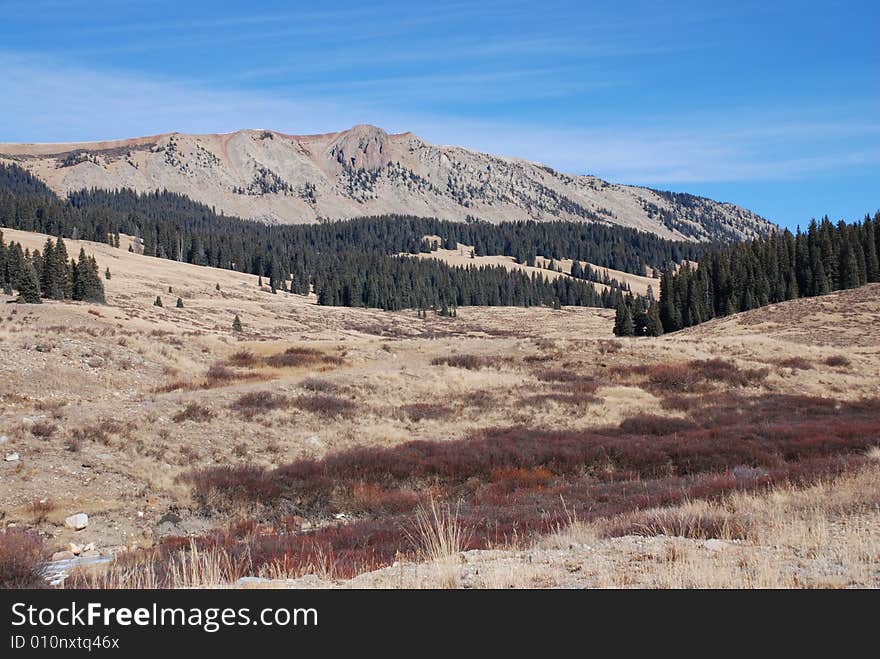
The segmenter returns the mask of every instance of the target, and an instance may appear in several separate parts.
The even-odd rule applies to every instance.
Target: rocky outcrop
[[[0,161],[13,161],[31,171],[60,195],[86,188],[112,189],[129,188],[144,192],[165,189],[183,194],[232,215],[281,223],[307,223],[322,218],[338,219],[380,214],[405,214],[463,221],[471,217],[494,222],[521,220],[565,220],[601,222],[637,228],[671,238],[699,240],[723,240],[752,237],[773,229],[769,222],[742,207],[690,195],[667,193],[640,187],[610,183],[595,177],[564,174],[538,163],[480,153],[459,147],[433,145],[410,133],[390,134],[375,126],[359,125],[343,132],[309,136],[294,136],[266,130],[246,130],[220,135],[171,134],[111,142],[72,144],[0,144]]]

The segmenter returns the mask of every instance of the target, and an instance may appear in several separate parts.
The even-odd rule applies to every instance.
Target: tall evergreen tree
[[[30,260],[26,260],[18,273],[18,277],[15,286],[19,294],[17,302],[21,303],[36,304],[42,303],[38,276],[33,264]]]

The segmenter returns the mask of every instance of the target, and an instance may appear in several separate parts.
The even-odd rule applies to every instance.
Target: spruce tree
[[[106,280],[110,280],[111,278],[111,273],[109,267],[107,267],[105,271],[105,278]]]
[[[232,328],[234,332],[242,332],[242,326],[241,321],[238,315],[239,314],[236,314],[233,321],[232,326]]]
[[[663,325],[660,318],[659,303],[652,299],[649,304],[647,314],[646,335],[651,336],[661,336],[664,332]]]
[[[176,303],[176,308],[184,308],[184,304],[182,298],[178,297]]]
[[[38,275],[31,261],[27,259],[21,269],[16,285],[19,295],[16,301],[20,303],[37,304],[41,303],[41,294]]]
[[[613,332],[616,336],[633,336],[635,330],[633,317],[628,304],[625,300],[621,298],[616,310]]]
[[[81,247],[77,261],[71,265],[70,270],[72,282],[72,299],[82,301],[99,303],[103,304],[105,300],[104,286],[100,278],[98,265],[94,257],[87,256]]]
[[[164,307],[161,297],[157,295],[157,296],[153,304],[153,306],[160,307]]]

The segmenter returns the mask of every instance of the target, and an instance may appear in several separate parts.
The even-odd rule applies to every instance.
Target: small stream
[[[111,561],[114,556],[96,556],[92,557],[76,557],[68,559],[47,562],[44,568],[44,577],[51,585],[56,586],[62,585],[72,569],[78,567],[103,563]]]

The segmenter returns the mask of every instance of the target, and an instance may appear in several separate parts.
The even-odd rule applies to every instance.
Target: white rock
[[[19,454],[17,452],[13,452],[13,453],[6,454],[5,459],[5,461],[10,462],[18,461],[20,458]]]
[[[78,555],[82,553],[83,549],[82,545],[72,542],[68,544],[67,551],[73,554]]]
[[[80,530],[86,528],[89,522],[87,514],[83,513],[79,513],[67,517],[64,522],[66,527],[76,530]]]
[[[69,560],[74,558],[76,556],[72,552],[68,551],[60,551],[52,554],[51,560],[54,561]]]
[[[8,443],[9,439],[7,435],[0,435],[0,445],[2,445]]]
[[[721,540],[715,539],[709,539],[704,542],[704,546],[708,551],[715,552],[722,551],[728,547],[728,543]]]
[[[101,553],[98,551],[93,549],[93,550],[84,551],[79,555],[83,558],[96,558],[101,556]]]

